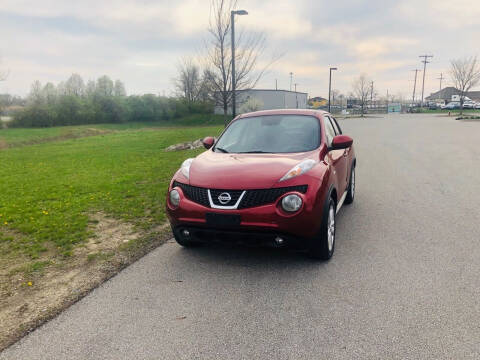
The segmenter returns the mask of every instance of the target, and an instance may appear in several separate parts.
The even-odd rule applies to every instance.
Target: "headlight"
[[[301,207],[303,202],[300,196],[299,196],[295,194],[291,194],[286,196],[282,199],[282,200],[281,204],[283,209],[287,212],[294,212],[298,211]]]
[[[193,158],[189,158],[184,161],[181,166],[181,171],[184,176],[188,179],[189,179],[189,173],[190,167],[194,159]]]
[[[179,205],[180,201],[180,196],[179,192],[175,189],[171,190],[169,196],[170,198],[170,202],[173,206],[177,207]]]
[[[300,175],[305,173],[311,169],[316,163],[316,161],[312,159],[306,159],[308,160],[304,160],[294,167],[283,176],[279,181],[283,181]]]

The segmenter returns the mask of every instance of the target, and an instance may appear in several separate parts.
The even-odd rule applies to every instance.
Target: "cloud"
[[[334,2],[299,0],[258,1],[254,0],[239,0],[238,7],[248,10],[250,15],[237,18],[237,29],[266,32],[269,53],[260,62],[267,63],[271,52],[286,54],[273,65],[258,87],[273,87],[276,79],[281,88],[290,88],[290,72],[294,72],[294,82],[299,84],[300,89],[314,95],[325,95],[328,88],[328,68],[335,65],[339,69],[334,76],[334,87],[345,93],[351,91],[352,80],[362,72],[369,73],[381,93],[387,90],[409,94],[411,90],[411,70],[421,66],[419,55],[428,52],[435,55],[427,71],[426,92],[437,90],[437,73],[447,73],[450,58],[475,55],[478,48],[478,20],[480,16],[480,3],[467,0],[338,0]],[[0,56],[10,72],[9,80],[0,84],[0,92],[7,90],[17,94],[26,94],[33,80],[60,82],[76,71],[87,79],[106,74],[124,80],[130,93],[170,93],[178,58],[199,54],[208,35],[206,30],[209,22],[209,0],[86,0],[73,2],[60,0],[1,0],[0,5],[0,32],[16,36],[4,36],[0,45]]]

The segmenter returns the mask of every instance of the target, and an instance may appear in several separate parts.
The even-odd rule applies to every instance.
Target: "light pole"
[[[234,119],[236,115],[236,84],[235,63],[235,39],[234,20],[234,16],[237,15],[248,15],[248,12],[244,10],[232,10],[231,13],[231,36],[232,70],[232,114]]]
[[[331,67],[329,70],[329,93],[328,106],[328,110],[329,114],[331,110],[331,84],[332,74],[332,70],[337,70],[337,68],[335,67]]]

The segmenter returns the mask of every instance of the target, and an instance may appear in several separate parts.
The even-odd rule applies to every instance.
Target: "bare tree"
[[[179,62],[177,66],[178,72],[178,76],[174,80],[175,88],[179,96],[183,97],[189,102],[197,101],[200,97],[202,88],[203,88],[202,79],[200,75],[200,69],[198,65],[190,58],[184,58]]]
[[[96,94],[100,96],[103,96],[108,97],[113,96],[114,83],[113,82],[107,75],[104,75],[97,79],[96,88]]]
[[[79,74],[73,73],[67,80],[64,85],[65,87],[65,91],[67,95],[79,96],[83,96],[85,90],[85,86],[84,82],[82,78]]]
[[[231,11],[237,8],[238,0],[212,0],[210,22],[208,30],[210,35],[209,41],[207,43],[207,49],[205,77],[206,83],[209,87],[215,104],[222,107],[225,115],[227,115],[229,105],[231,104],[232,94],[232,87],[231,68],[232,64],[231,51],[231,25],[230,21]],[[244,31],[240,31],[235,41],[236,85],[236,89],[240,90],[254,87],[264,74],[267,69],[275,60],[274,58],[261,69],[257,69],[259,59],[265,51],[266,47],[265,37],[264,33],[248,33]]]
[[[367,102],[367,100],[371,94],[371,82],[366,78],[368,77],[364,74],[363,74],[353,82],[353,93],[360,103],[361,109],[361,115],[363,118],[365,111],[365,106]]]
[[[40,81],[37,80],[32,83],[30,92],[28,96],[28,100],[32,103],[36,104],[37,105],[43,103],[44,99],[44,95],[42,85]]]
[[[88,97],[93,97],[96,91],[96,85],[95,81],[90,79],[87,83],[85,89],[85,95]]]
[[[48,82],[43,88],[42,90],[44,99],[45,99],[47,104],[54,104],[57,98],[57,89],[56,89],[54,84],[50,82]]]
[[[113,92],[114,96],[121,97],[122,97],[126,96],[126,92],[125,87],[123,82],[117,79],[118,80],[115,80]]]
[[[477,61],[477,56],[474,57],[451,60],[451,76],[456,88],[460,91],[460,112],[463,113],[463,106],[465,97],[467,92],[473,87],[477,85],[480,81],[480,65]]]
[[[1,70],[0,68],[0,82],[3,81],[4,81],[8,78],[9,74],[9,71],[7,70]]]
[[[5,70],[0,70],[0,82],[1,82],[6,80],[9,74],[9,71]],[[0,116],[3,110],[2,107],[3,109],[2,103],[0,103]],[[1,122],[0,120],[0,124],[1,126]]]

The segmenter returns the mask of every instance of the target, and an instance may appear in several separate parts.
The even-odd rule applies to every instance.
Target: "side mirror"
[[[353,143],[353,139],[350,137],[346,135],[338,135],[333,138],[331,149],[333,150],[344,149],[351,147]]]
[[[202,142],[203,144],[206,149],[210,149],[213,146],[214,142],[214,138],[212,137],[207,137],[202,140]]]

